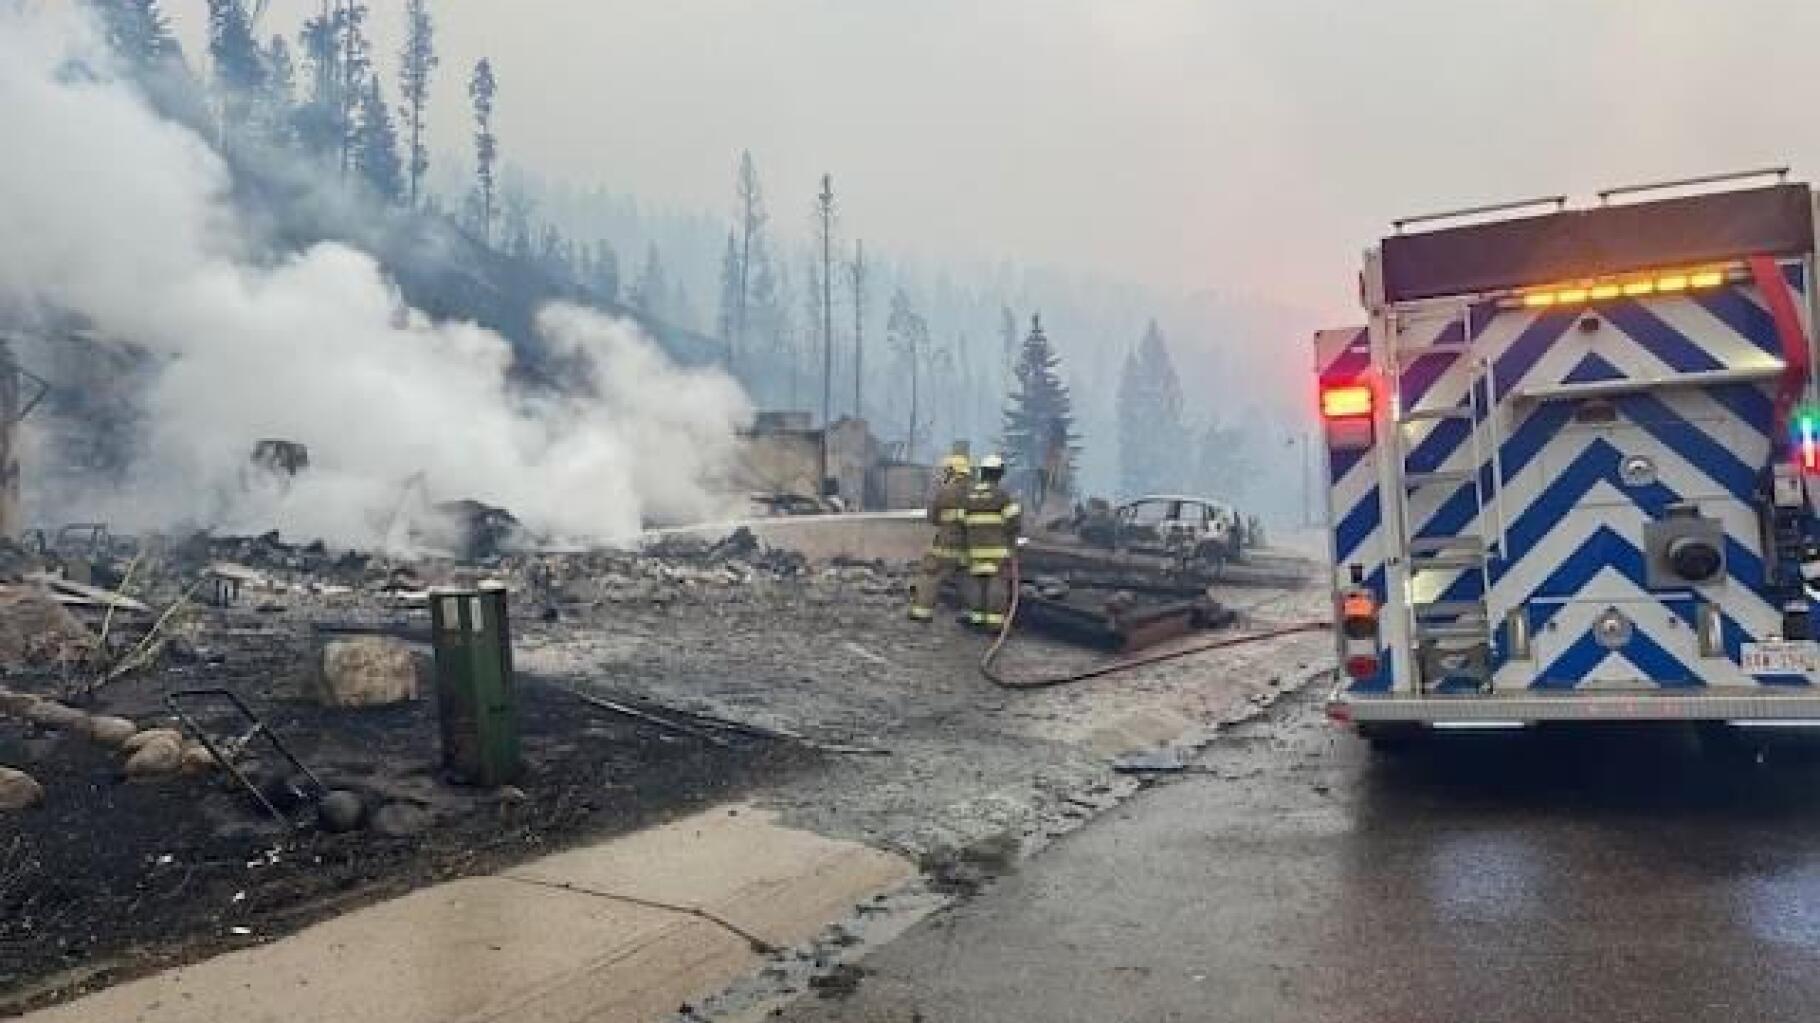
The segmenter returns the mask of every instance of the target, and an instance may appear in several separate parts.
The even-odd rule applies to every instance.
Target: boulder
[[[177,772],[183,763],[183,752],[180,743],[164,738],[158,738],[141,745],[126,761],[125,772],[129,779],[142,780],[162,778]]]
[[[149,743],[167,741],[181,746],[185,740],[182,734],[177,728],[161,727],[140,731],[124,740],[121,745],[122,751],[130,756]]]
[[[0,667],[25,667],[81,661],[94,650],[95,636],[64,607],[55,601],[47,591],[37,586],[0,586]]]
[[[113,747],[119,747],[139,732],[138,728],[131,720],[117,716],[97,715],[88,718],[84,725],[84,729],[91,739],[102,745]]]
[[[332,833],[343,833],[353,831],[361,825],[365,808],[358,794],[345,790],[334,790],[326,794],[317,804],[318,819],[323,830]]]
[[[325,646],[322,662],[322,703],[332,707],[356,707],[381,706],[417,699],[419,692],[419,676],[416,657],[405,643],[384,637],[359,637],[331,642]]]
[[[199,742],[190,742],[183,745],[180,769],[185,776],[196,776],[209,773],[216,769],[217,763],[208,749]]]
[[[39,804],[44,799],[44,789],[30,774],[12,768],[0,767],[0,812],[10,812],[28,809]]]
[[[393,802],[380,807],[373,815],[371,825],[373,830],[388,837],[410,837],[424,830],[431,822],[430,814],[423,807],[403,802]]]
[[[25,719],[42,727],[57,729],[70,729],[81,725],[88,716],[81,711],[51,700],[40,700],[26,708],[24,714]]]

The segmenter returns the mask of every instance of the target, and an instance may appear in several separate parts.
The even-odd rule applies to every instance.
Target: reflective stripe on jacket
[[[1014,499],[996,484],[982,482],[974,485],[968,492],[965,503],[965,536],[969,559],[976,562],[991,562],[1002,561],[1010,557],[1015,546],[1022,511]]]

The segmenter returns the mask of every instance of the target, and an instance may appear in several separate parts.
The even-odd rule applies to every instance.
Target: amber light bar
[[[1615,279],[1565,283],[1524,291],[1520,295],[1521,304],[1528,308],[1544,308],[1581,305],[1623,297],[1632,298],[1664,294],[1674,294],[1720,286],[1728,279],[1726,269],[1700,268],[1656,272],[1652,274]]]

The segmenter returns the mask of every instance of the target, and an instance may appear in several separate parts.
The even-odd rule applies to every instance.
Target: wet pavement
[[[1811,1020],[1820,1014],[1820,739],[1775,743],[1757,757],[1715,754],[1682,729],[1519,735],[1459,735],[1387,760],[1325,727],[1311,692],[1217,741],[1194,770],[1133,799],[970,901],[932,919],[864,961],[865,979],[846,997],[800,1001],[787,1015],[798,1021],[1300,1021]]]

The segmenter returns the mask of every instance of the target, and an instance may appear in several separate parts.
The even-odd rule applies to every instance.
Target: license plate
[[[1740,663],[1745,672],[1754,675],[1779,674],[1807,674],[1820,672],[1820,643],[1802,640],[1782,640],[1742,643]]]

